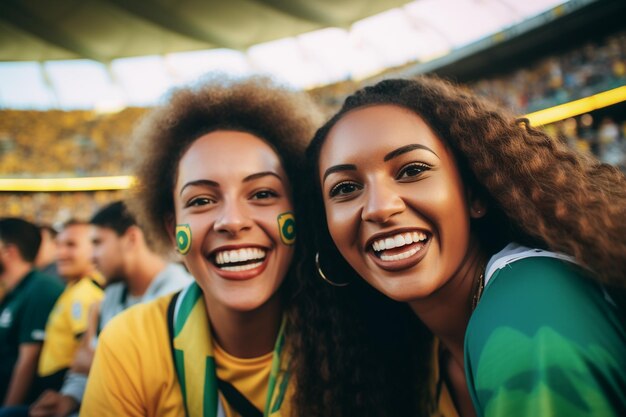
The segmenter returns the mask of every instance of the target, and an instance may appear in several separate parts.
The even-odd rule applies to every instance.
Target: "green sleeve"
[[[535,257],[517,261],[496,272],[485,289],[484,294],[468,325],[465,342],[465,362],[468,385],[478,415],[484,417],[533,416],[626,416],[626,333],[616,314],[616,308],[606,297],[601,287],[585,276],[583,271],[573,264],[553,258]]]
[[[19,330],[19,344],[26,343],[43,342],[45,333],[45,327],[50,313],[62,291],[62,287],[54,282],[44,279],[35,282],[25,305],[25,315]]]

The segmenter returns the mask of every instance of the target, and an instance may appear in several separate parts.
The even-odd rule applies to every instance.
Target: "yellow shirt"
[[[49,316],[45,330],[45,338],[38,365],[38,374],[43,377],[49,376],[59,371],[70,367],[77,349],[80,343],[80,337],[86,330],[89,307],[103,298],[103,291],[99,285],[102,279],[99,275],[92,277],[84,277],[74,283],[69,284],[57,300]],[[98,281],[97,285],[94,280]]]
[[[88,382],[80,413],[81,417],[101,417],[134,416],[185,417],[182,394],[173,364],[167,320],[167,311],[172,295],[168,295],[153,301],[135,306],[119,314],[109,322],[100,335],[94,361],[90,371]],[[234,358],[215,346],[216,364],[218,376],[234,385],[249,400],[263,411],[270,369],[267,364],[271,364],[271,356],[251,359]],[[288,388],[282,408],[271,417],[289,416],[289,404],[292,390]],[[232,417],[238,416],[219,395],[227,416]]]

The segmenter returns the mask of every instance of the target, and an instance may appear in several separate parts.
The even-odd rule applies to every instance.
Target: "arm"
[[[4,406],[22,404],[26,401],[36,374],[40,354],[44,338],[44,330],[49,314],[62,290],[60,287],[53,288],[47,286],[35,292],[30,296],[24,310],[26,313],[21,321],[18,334],[19,346],[17,362],[14,367],[6,396],[4,400]]]
[[[88,313],[87,323],[87,327],[85,332],[81,339],[80,344],[76,352],[71,368],[71,372],[87,375],[89,374],[89,370],[93,361],[94,349],[92,343],[96,335],[98,325],[100,309],[100,303],[97,303],[90,306]]]
[[[140,362],[141,353],[133,343],[132,331],[123,317],[117,316],[106,326],[99,338],[93,363],[91,367],[81,408],[81,416],[89,417],[116,416],[140,417],[145,415],[145,401],[142,394],[142,374]]]
[[[65,417],[78,410],[78,403],[71,397],[63,395],[61,393],[51,390],[45,391],[29,409],[29,417]]]
[[[18,359],[14,367],[6,396],[4,400],[4,406],[18,405],[23,404],[26,400],[34,379],[42,344],[40,343],[22,343],[19,347]]]

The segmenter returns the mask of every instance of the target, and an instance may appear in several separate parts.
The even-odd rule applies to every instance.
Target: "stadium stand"
[[[88,111],[26,111],[0,110],[0,177],[7,178],[33,177],[73,177],[130,174],[130,154],[128,147],[133,126],[147,110],[142,108],[128,108],[116,113],[104,114]],[[557,54],[543,55],[508,72],[488,77],[466,80],[468,87],[521,115],[626,85],[626,30],[621,30],[561,51]],[[607,109],[557,122],[545,127],[549,132],[581,150],[594,153],[604,161],[626,169],[626,106],[622,103]],[[99,207],[109,202],[123,197],[126,191],[108,191],[59,193],[0,193],[0,215],[22,216],[33,221],[49,223],[61,222],[70,217],[86,218]],[[347,94],[374,80],[370,79],[358,82],[350,80],[314,89],[309,92],[329,114],[338,108]],[[396,68],[376,77],[411,74],[412,65]]]

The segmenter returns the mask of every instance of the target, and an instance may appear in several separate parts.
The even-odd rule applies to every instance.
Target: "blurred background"
[[[295,89],[306,89],[330,115],[346,96],[357,88],[385,77],[409,77],[432,72],[460,83],[521,115],[527,115],[533,124],[544,125],[551,135],[624,170],[626,166],[626,2],[622,0],[378,0],[182,0],[175,2],[164,0],[4,0],[0,2],[0,216],[19,216],[38,223],[59,224],[70,218],[87,218],[102,205],[123,197],[131,183],[129,143],[134,124],[172,87],[192,83],[212,70],[239,75],[267,72]]]

